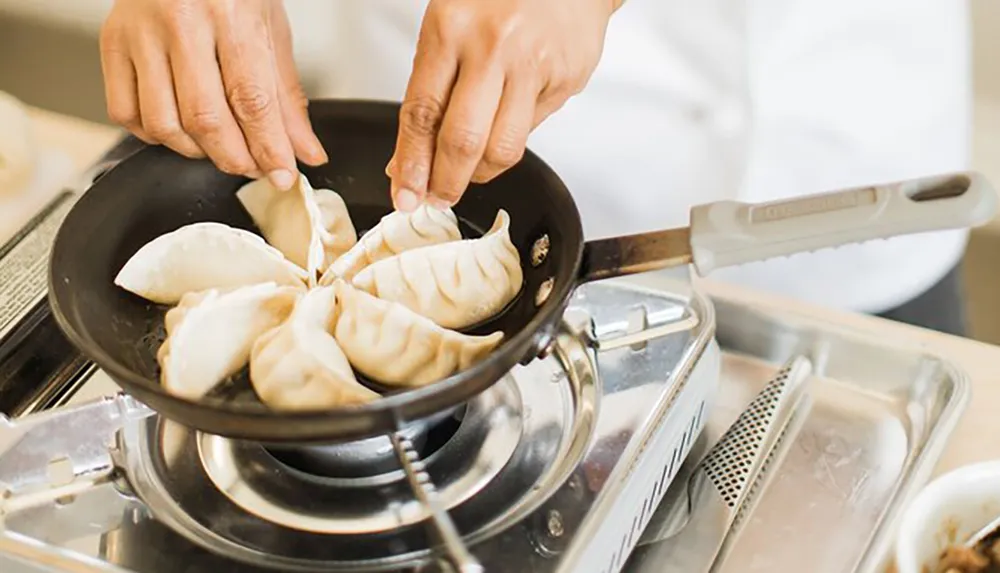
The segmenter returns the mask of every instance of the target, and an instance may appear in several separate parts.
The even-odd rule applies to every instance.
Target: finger
[[[269,39],[261,37],[261,33],[266,33],[267,26],[259,14],[245,14],[237,9],[220,29],[218,40],[218,56],[228,102],[242,130],[250,152],[258,166],[278,189],[289,189],[297,178],[295,155],[282,119]]]
[[[183,131],[175,97],[172,73],[166,50],[152,40],[147,40],[139,43],[135,59],[140,113],[143,129],[155,142],[160,143],[185,156],[195,158],[204,157],[204,153],[195,141]]]
[[[308,100],[301,86],[293,55],[291,31],[287,16],[281,3],[274,3],[272,11],[272,47],[279,85],[278,92],[283,121],[296,156],[309,165],[320,165],[328,162],[328,157],[313,129],[307,112]]]
[[[434,155],[437,135],[457,72],[458,61],[453,51],[444,49],[443,45],[435,38],[432,29],[421,30],[412,72],[400,110],[399,127],[394,157],[395,162],[391,185],[391,192],[395,207],[400,210],[411,211],[426,197]]]
[[[472,63],[462,66],[445,114],[437,139],[428,192],[444,204],[452,205],[457,202],[467,187],[476,168],[483,156],[498,109],[504,87],[504,73],[500,66],[483,66]]]
[[[473,174],[472,180],[477,183],[484,183],[491,180],[517,163],[523,156],[529,134],[534,126],[535,110],[539,91],[534,81],[509,76],[505,85],[498,109],[482,159]]]
[[[142,128],[137,89],[136,73],[124,43],[107,30],[102,30],[100,55],[105,88],[107,111],[110,120],[125,128],[135,136],[147,143],[154,143],[152,139]]]
[[[171,49],[170,60],[175,81],[181,125],[220,170],[226,173],[244,175],[256,178],[261,176],[257,165],[249,151],[240,128],[232,114],[225,96],[221,75],[215,55],[214,39],[211,28],[195,28],[187,30],[184,41],[175,42]]]

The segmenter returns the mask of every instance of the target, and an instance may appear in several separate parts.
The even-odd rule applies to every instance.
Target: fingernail
[[[274,186],[281,190],[287,190],[291,188],[295,182],[295,176],[288,170],[279,169],[271,171],[268,175],[268,177]]]
[[[395,201],[394,201],[396,209],[405,212],[411,212],[417,208],[420,201],[418,196],[413,191],[406,189],[400,189],[395,196]]]

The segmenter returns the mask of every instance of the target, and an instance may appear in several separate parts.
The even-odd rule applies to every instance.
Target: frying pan
[[[195,222],[214,221],[257,232],[234,193],[247,179],[222,173],[206,160],[189,160],[162,147],[145,147],[122,161],[95,182],[66,216],[51,251],[49,298],[53,314],[70,341],[136,398],[178,423],[214,434],[267,442],[329,442],[367,437],[394,431],[404,424],[462,404],[497,381],[515,365],[532,360],[551,343],[572,290],[583,282],[692,262],[702,275],[717,267],[898,234],[980,224],[991,218],[997,206],[994,192],[982,178],[974,174],[947,175],[908,183],[853,190],[757,206],[726,202],[693,208],[690,228],[584,242],[580,217],[569,191],[553,170],[531,151],[514,167],[487,185],[473,185],[455,209],[465,236],[476,236],[490,227],[500,207],[511,213],[510,233],[523,261],[524,285],[521,294],[502,314],[472,330],[475,334],[503,330],[505,340],[487,359],[436,384],[388,395],[365,406],[305,412],[283,412],[267,409],[254,396],[245,375],[221,392],[193,402],[167,393],[158,382],[156,351],[164,337],[164,309],[114,286],[113,279],[128,259],[144,244],[165,233]],[[331,160],[319,168],[300,167],[315,187],[331,187],[343,196],[359,233],[369,228],[392,209],[384,167],[392,154],[397,132],[398,103],[320,99],[309,107],[312,123]]]

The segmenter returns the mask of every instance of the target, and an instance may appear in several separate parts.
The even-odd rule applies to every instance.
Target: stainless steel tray
[[[731,533],[715,571],[721,573],[799,573],[865,573],[885,570],[898,518],[907,500],[929,479],[932,469],[968,400],[970,391],[966,375],[953,365],[916,347],[899,345],[863,332],[849,330],[792,315],[764,314],[724,300],[716,300],[718,340],[724,351],[723,372],[718,402],[698,447],[707,450],[784,362],[794,354],[802,354],[814,360],[815,372],[811,382],[812,406],[786,454],[770,468],[769,483],[740,529]],[[695,451],[687,464],[697,463],[701,456]]]

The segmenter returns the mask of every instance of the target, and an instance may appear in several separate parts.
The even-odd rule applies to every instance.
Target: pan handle
[[[719,268],[878,239],[923,232],[974,227],[987,223],[997,212],[997,195],[990,183],[981,174],[969,172],[943,175],[819,194],[787,200],[758,204],[749,204],[727,201],[695,207],[691,212],[691,244],[694,264],[698,273],[703,276]]]
[[[686,227],[661,231],[587,241],[584,246],[583,255],[578,275],[578,282],[588,282],[684,265],[692,262],[690,230]]]
[[[827,248],[914,233],[979,226],[991,220],[997,211],[997,195],[990,183],[979,173],[965,172],[831,192],[760,204],[724,201],[692,207],[690,227],[593,241],[586,243],[579,279],[584,282],[693,263],[698,274],[705,275],[716,269]]]

